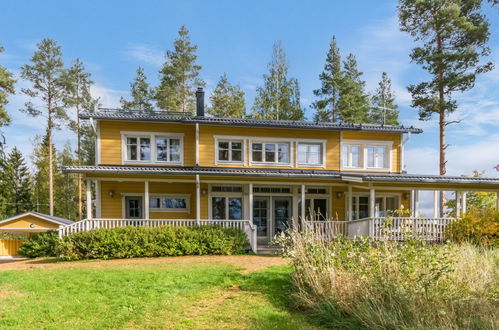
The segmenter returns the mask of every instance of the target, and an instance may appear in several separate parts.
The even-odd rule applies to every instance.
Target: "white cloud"
[[[107,88],[97,83],[91,87],[91,92],[94,98],[99,98],[99,102],[101,107],[110,108],[116,108],[120,107],[120,99],[123,95],[126,97],[129,93],[128,91],[118,90]]]
[[[165,60],[163,52],[159,50],[148,45],[142,44],[137,44],[127,47],[124,53],[128,56],[139,61],[159,67],[163,64]]]

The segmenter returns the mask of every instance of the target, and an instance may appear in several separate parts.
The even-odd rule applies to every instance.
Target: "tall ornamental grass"
[[[499,293],[499,253],[497,249],[487,249],[468,244],[431,245],[419,240],[410,240],[403,242],[374,242],[367,238],[352,241],[344,237],[337,238],[330,242],[321,241],[311,233],[302,233],[292,230],[276,239],[284,248],[284,254],[292,259],[294,284],[295,288],[294,300],[299,308],[304,308],[314,314],[323,325],[333,328],[355,329],[493,329],[498,327]]]

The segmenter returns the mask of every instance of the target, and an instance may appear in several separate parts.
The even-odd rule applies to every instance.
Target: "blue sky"
[[[318,76],[322,69],[331,36],[336,35],[343,55],[351,52],[356,55],[369,91],[374,89],[382,71],[387,71],[393,82],[401,112],[401,123],[423,128],[425,133],[411,137],[407,150],[407,168],[410,173],[438,173],[438,132],[436,121],[424,122],[418,121],[417,112],[409,107],[411,98],[404,87],[411,83],[416,83],[425,77],[424,72],[409,60],[409,53],[414,44],[409,36],[399,31],[395,1],[121,1],[48,1],[11,1],[0,4],[0,43],[7,49],[0,57],[0,63],[16,74],[18,90],[28,85],[19,78],[19,67],[28,62],[38,41],[45,37],[56,39],[62,47],[67,65],[76,57],[80,57],[95,80],[94,94],[101,97],[102,106],[118,106],[120,96],[126,96],[137,66],[143,66],[152,84],[157,84],[159,70],[166,50],[170,48],[180,25],[185,24],[191,32],[192,41],[198,45],[199,64],[203,66],[201,77],[207,82],[206,91],[211,91],[222,73],[226,72],[232,82],[239,83],[246,94],[248,108],[252,104],[256,86],[261,85],[274,41],[281,40],[287,53],[290,76],[298,78],[301,87],[302,105],[308,109],[314,98],[312,91],[319,86]],[[469,174],[473,169],[484,170],[488,176],[499,176],[492,168],[499,160],[499,68],[479,78],[474,90],[458,97],[460,108],[453,118],[463,120],[461,124],[451,126],[448,131],[448,175]],[[13,119],[11,126],[3,130],[9,147],[18,146],[25,155],[30,155],[33,137],[44,132],[44,122],[19,113],[19,109],[26,100],[24,95],[15,95],[7,107]],[[499,64],[499,14],[497,9],[485,8],[491,26],[491,60]],[[74,145],[74,137],[68,130],[55,132],[55,140],[59,148],[69,139]]]

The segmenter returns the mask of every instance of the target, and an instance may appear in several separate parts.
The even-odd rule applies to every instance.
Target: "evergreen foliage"
[[[244,118],[246,110],[244,94],[239,85],[233,85],[229,82],[225,73],[221,76],[217,85],[210,98],[211,106],[208,110],[209,114],[215,117],[226,118]]]
[[[13,148],[9,155],[7,160],[3,163],[2,170],[5,183],[3,186],[2,194],[6,199],[2,202],[6,205],[4,216],[9,217],[28,211],[32,209],[32,184],[30,172],[21,152],[17,148]]]
[[[321,87],[313,92],[319,99],[312,104],[312,108],[315,109],[314,120],[322,122],[336,122],[338,114],[338,106],[342,81],[342,77],[341,58],[340,51],[337,45],[335,36],[334,35],[331,41],[329,50],[327,54],[326,61],[323,72],[319,76],[321,83]]]
[[[196,52],[197,46],[192,44],[190,39],[189,32],[185,26],[181,26],[178,32],[179,36],[174,42],[174,51],[168,50],[166,54],[166,60],[160,72],[160,84],[155,93],[155,97],[158,107],[167,111],[175,111],[187,114],[193,114],[195,107],[195,92],[197,87],[201,87],[205,84],[199,77],[199,72],[202,67],[196,63],[197,57]]]
[[[8,95],[15,93],[14,85],[16,81],[13,79],[13,75],[7,69],[0,65],[0,127],[10,124],[10,118],[4,106],[8,104]],[[4,52],[4,47],[0,46],[0,53]]]
[[[361,78],[363,73],[359,71],[356,58],[353,54],[349,54],[343,64],[343,73],[339,89],[340,93],[340,97],[338,103],[338,116],[342,122],[353,123],[369,123],[369,116],[370,102],[368,96],[365,91],[365,83]]]
[[[44,136],[39,136],[35,137],[32,157],[32,163],[34,167],[33,178],[33,196],[34,208],[33,210],[38,212],[48,214],[49,210],[49,184],[48,179],[49,157],[48,138],[46,133]],[[54,157],[52,166],[57,173],[57,166],[56,157]],[[52,154],[56,154],[55,148],[52,144]]]
[[[300,103],[300,95],[298,81],[294,78],[288,78],[288,67],[284,50],[280,41],[273,44],[272,60],[268,65],[269,73],[263,75],[264,82],[264,86],[257,89],[257,93],[252,110],[252,116],[258,119],[279,120],[304,120],[304,113]]]
[[[73,174],[59,171],[56,176],[55,182],[58,188],[56,192],[55,214],[60,217],[72,220],[76,220],[79,219],[78,204],[78,192],[77,177]],[[57,168],[62,170],[63,167],[76,165],[77,161],[73,155],[73,151],[68,141],[64,147],[63,151],[58,154],[57,161]]]
[[[385,125],[399,125],[398,117],[399,115],[398,105],[395,102],[395,95],[391,88],[391,81],[386,72],[383,72],[378,87],[375,91],[371,98],[370,123]]]
[[[130,85],[130,90],[132,99],[129,101],[122,97],[120,100],[121,106],[123,110],[134,110],[147,113],[152,112],[154,108],[152,103],[154,99],[153,91],[152,91],[147,82],[147,78],[142,67],[138,67],[134,81]]]
[[[23,65],[21,69],[21,77],[26,80],[32,83],[32,88],[23,88],[22,92],[26,95],[32,98],[40,99],[43,104],[42,108],[29,101],[25,103],[25,107],[21,110],[29,115],[36,117],[42,116],[47,119],[47,145],[52,145],[52,138],[53,130],[59,128],[59,123],[68,121],[68,116],[66,110],[63,106],[66,95],[65,71],[62,56],[61,48],[54,40],[45,38],[37,45],[37,49],[31,59],[31,64]],[[52,148],[48,148],[48,176],[49,214],[54,215],[54,177],[53,160],[54,156]]]

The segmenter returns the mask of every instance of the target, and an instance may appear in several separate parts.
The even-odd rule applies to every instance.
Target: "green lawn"
[[[88,267],[0,271],[0,328],[10,327],[23,329],[30,328],[69,329],[123,328],[212,329],[216,328],[245,329],[302,329],[317,328],[306,316],[295,310],[290,309],[287,299],[290,289],[289,284],[290,266],[276,266],[247,274],[241,274],[235,266],[220,263],[200,264],[196,262],[182,263],[159,263],[110,265],[103,267]]]

